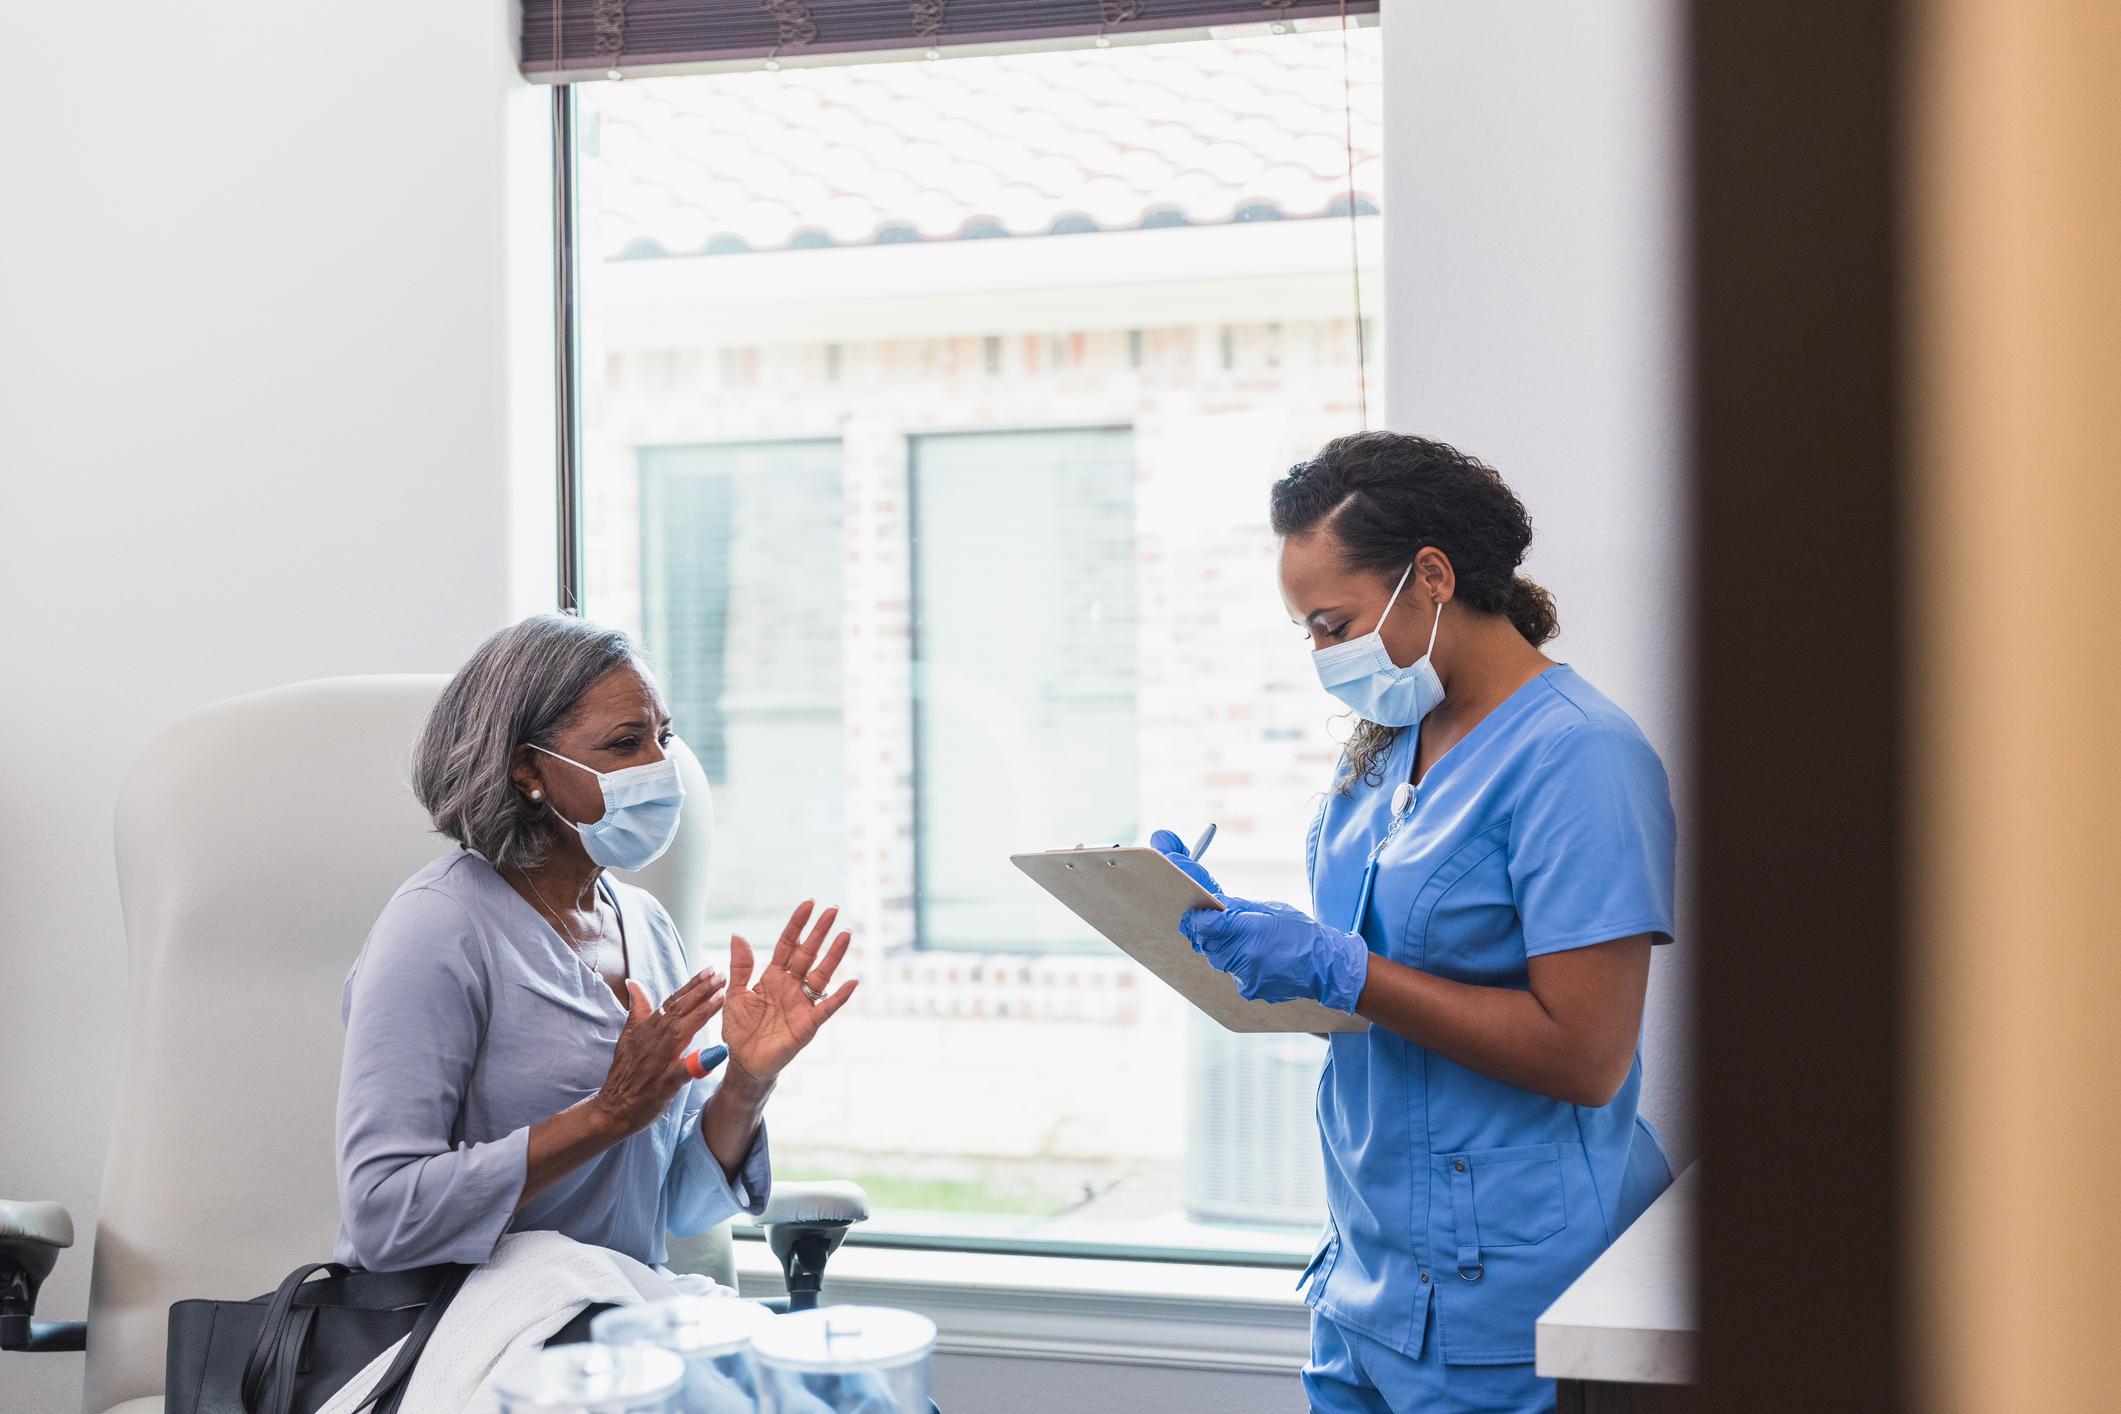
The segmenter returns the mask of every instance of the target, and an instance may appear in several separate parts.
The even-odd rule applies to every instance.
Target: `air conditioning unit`
[[[1315,1094],[1328,1049],[1327,1042],[1307,1034],[1246,1034],[1230,1032],[1197,1011],[1189,1017],[1189,1124],[1184,1177],[1185,1208],[1190,1219],[1204,1223],[1314,1228],[1325,1220],[1326,1202],[1320,1143],[1314,1112]]]

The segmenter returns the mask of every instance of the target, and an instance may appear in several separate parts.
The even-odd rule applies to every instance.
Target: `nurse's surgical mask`
[[[663,854],[675,838],[685,791],[675,758],[666,753],[664,760],[605,774],[532,743],[532,748],[599,777],[605,811],[600,819],[585,825],[563,820],[578,832],[590,858],[598,865],[626,871],[640,870]]]
[[[1411,563],[1393,592],[1376,630],[1358,639],[1313,651],[1313,661],[1324,689],[1363,718],[1379,725],[1398,728],[1415,726],[1445,698],[1444,689],[1431,661],[1442,606],[1439,600],[1428,648],[1417,662],[1403,669],[1395,665],[1384,644],[1380,630],[1412,570]]]

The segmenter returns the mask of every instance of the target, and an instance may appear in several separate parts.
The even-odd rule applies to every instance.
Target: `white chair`
[[[98,1220],[88,1318],[84,1410],[160,1414],[168,1306],[185,1297],[243,1299],[272,1289],[293,1266],[330,1257],[339,1218],[333,1163],[342,983],[378,913],[403,881],[447,847],[409,791],[410,745],[446,677],[405,675],[326,679],[235,698],[187,716],[152,741],[128,773],[118,803],[115,844],[131,965],[124,1046]],[[706,777],[688,750],[681,758],[689,799],[673,849],[631,880],[655,892],[687,938],[700,936],[713,816]],[[0,1202],[0,1335],[8,1335],[9,1289],[8,1263],[48,1264],[72,1239],[71,1220],[58,1204]],[[829,1210],[819,1225],[840,1227],[866,1214],[859,1200],[782,1184],[766,1222]],[[672,1243],[671,1266],[735,1283],[728,1227]]]

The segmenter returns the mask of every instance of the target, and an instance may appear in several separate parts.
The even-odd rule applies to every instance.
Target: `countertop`
[[[1693,1230],[1700,1164],[1691,1165],[1538,1320],[1536,1336],[1537,1371],[1541,1376],[1564,1379],[1655,1384],[1687,1384],[1693,1380],[1697,1336],[1693,1284]]]

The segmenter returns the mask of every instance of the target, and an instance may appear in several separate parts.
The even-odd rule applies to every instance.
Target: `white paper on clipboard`
[[[1243,999],[1232,977],[1215,969],[1179,932],[1179,919],[1187,909],[1220,907],[1211,895],[1157,851],[1143,846],[1014,854],[1010,861],[1070,910],[1230,1032],[1364,1032],[1369,1022],[1306,999],[1273,1003]]]

